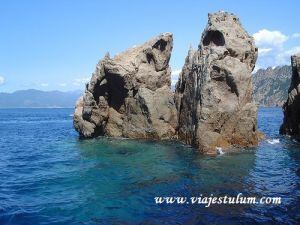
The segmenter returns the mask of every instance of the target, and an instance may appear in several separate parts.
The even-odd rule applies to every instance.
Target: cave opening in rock
[[[216,31],[212,30],[213,31],[208,31],[203,40],[203,45],[206,46],[210,45],[223,46],[225,45],[225,40],[223,35],[220,31]]]
[[[109,97],[108,102],[110,107],[114,108],[116,111],[120,111],[120,108],[124,105],[125,99],[126,98],[128,94],[128,90],[127,90],[123,87],[125,86],[124,79],[124,78],[118,74],[111,73],[107,73],[106,78],[107,76],[108,86],[108,93]]]
[[[164,51],[165,50],[168,43],[164,40],[160,39],[162,40],[160,40],[155,43],[153,47],[160,50],[160,51]]]

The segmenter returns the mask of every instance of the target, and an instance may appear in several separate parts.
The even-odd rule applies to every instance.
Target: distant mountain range
[[[74,107],[75,103],[78,98],[82,93],[82,91],[72,91],[68,92],[54,91],[43,91],[32,89],[27,90],[22,90],[11,93],[0,93],[0,108],[34,108],[43,107],[47,108]]]
[[[253,75],[254,97],[255,101],[261,106],[282,106],[285,101],[286,101],[289,87],[290,86],[292,71],[291,66],[279,66],[275,68],[260,69],[255,73]]]

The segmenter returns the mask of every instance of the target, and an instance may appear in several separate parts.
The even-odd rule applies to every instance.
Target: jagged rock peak
[[[190,50],[186,59],[176,87],[175,96],[175,100],[178,112],[179,124],[178,134],[180,139],[199,148],[200,151],[207,154],[216,154],[216,149],[222,148],[227,149],[234,146],[245,147],[257,145],[259,133],[257,130],[257,109],[252,99],[252,80],[251,73],[254,68],[257,57],[257,49],[254,44],[254,40],[244,29],[236,16],[232,14],[224,12],[216,12],[208,15],[208,23],[204,31],[197,51]]]
[[[280,133],[282,134],[286,134],[291,136],[299,141],[300,141],[300,54],[296,54],[291,57],[292,73],[291,83],[288,92],[288,98],[284,105],[283,104],[284,120],[282,126],[281,124]]]
[[[254,69],[255,63],[257,59],[257,49],[254,44],[254,39],[247,32],[242,26],[238,17],[231,13],[220,11],[216,13],[208,13],[208,23],[202,35],[201,41],[199,46],[202,50],[206,49],[214,52],[208,52],[208,54],[218,54],[218,47],[224,47],[227,49],[223,52],[220,52],[222,57],[229,55],[243,62],[248,66],[251,71]]]
[[[93,137],[103,135],[118,137],[161,139],[171,138],[175,137],[177,125],[177,113],[174,101],[173,93],[170,89],[171,81],[171,70],[169,66],[169,62],[173,45],[173,38],[171,33],[164,33],[148,41],[143,44],[129,49],[119,54],[112,58],[108,54],[98,63],[90,81],[87,85],[84,95],[77,101],[74,117],[74,128],[84,137]]]

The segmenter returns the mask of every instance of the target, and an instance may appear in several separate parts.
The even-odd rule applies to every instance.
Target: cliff
[[[300,54],[291,57],[292,75],[291,82],[290,86],[288,90],[288,96],[287,100],[284,104],[283,106],[284,118],[283,123],[280,129],[280,133],[283,134],[289,135],[296,139],[300,141]]]
[[[269,107],[276,106],[282,106],[287,98],[287,91],[289,87],[291,80],[292,70],[291,66],[280,66],[273,68],[270,67],[266,69],[259,69],[257,72],[253,74],[253,82],[254,90],[253,95],[256,103],[257,103],[261,106],[265,106]]]

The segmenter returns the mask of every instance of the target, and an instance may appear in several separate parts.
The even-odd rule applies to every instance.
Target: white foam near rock
[[[217,154],[221,155],[225,154],[224,153],[221,147],[216,147]]]
[[[268,143],[273,145],[276,144],[280,143],[279,139],[270,139],[272,140],[268,139],[267,141]]]

